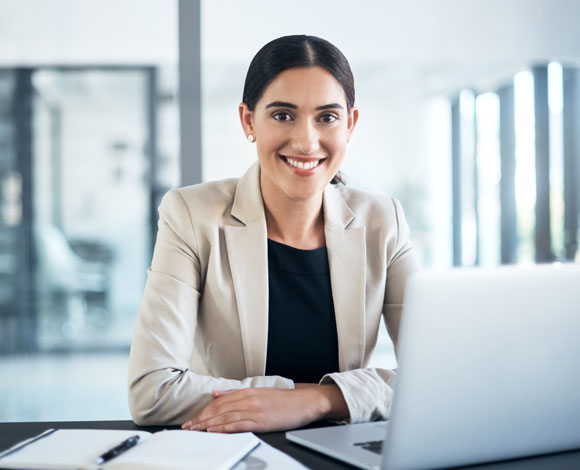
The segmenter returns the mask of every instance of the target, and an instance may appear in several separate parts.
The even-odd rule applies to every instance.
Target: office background
[[[336,44],[352,63],[361,117],[343,168],[349,186],[398,197],[405,208],[415,244],[425,267],[492,266],[504,263],[577,262],[580,170],[580,35],[576,34],[580,3],[574,0],[413,1],[294,1],[290,7],[267,1],[183,0],[0,0],[0,421],[127,419],[126,370],[129,346],[155,237],[157,206],[167,188],[241,175],[255,159],[255,147],[245,141],[236,113],[249,60],[265,42],[282,35],[303,33],[321,36]],[[391,345],[383,331],[373,364],[387,368],[396,365]]]

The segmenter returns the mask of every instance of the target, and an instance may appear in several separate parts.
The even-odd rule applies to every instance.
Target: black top
[[[268,239],[269,305],[269,318],[266,375],[279,375],[297,382],[318,383],[324,374],[338,371],[338,342],[327,252],[326,247],[313,250],[301,250]]]

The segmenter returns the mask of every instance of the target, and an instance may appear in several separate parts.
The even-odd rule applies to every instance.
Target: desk
[[[19,423],[0,423],[0,452],[20,441],[38,434],[49,428],[77,429],[103,429],[142,430],[153,432],[158,431],[166,427],[139,427],[131,421],[96,421],[80,422],[41,422]],[[474,470],[573,470],[580,469],[580,449],[574,451],[482,465],[468,468]],[[272,433],[257,433],[258,437],[269,444],[291,456],[313,470],[352,470],[354,467],[340,462],[286,441],[283,432],[274,432]],[[318,423],[308,427],[316,427],[323,424]],[[175,426],[171,428],[180,429]]]

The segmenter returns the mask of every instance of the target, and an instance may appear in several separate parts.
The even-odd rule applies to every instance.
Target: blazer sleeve
[[[349,417],[348,422],[355,423],[383,419],[387,419],[390,413],[393,396],[392,382],[395,376],[395,371],[377,368],[366,368],[328,374],[321,378],[320,385],[335,383],[340,388],[349,410]],[[387,279],[385,289],[385,298],[382,312],[388,332],[393,342],[396,351],[403,304],[405,285],[409,276],[420,269],[419,261],[410,241],[409,227],[405,219],[401,205],[396,199],[392,199],[397,219],[397,236],[395,247],[387,261]]]
[[[249,377],[243,380],[226,379],[195,373],[190,370],[192,356],[195,352],[194,338],[198,320],[198,309],[201,292],[200,260],[193,226],[183,198],[178,191],[172,190],[165,195],[159,209],[159,228],[153,257],[140,307],[131,347],[129,362],[129,404],[131,415],[137,425],[162,425],[181,424],[194,416],[212,399],[211,391],[218,390],[260,387],[294,388],[293,381],[276,376]]]

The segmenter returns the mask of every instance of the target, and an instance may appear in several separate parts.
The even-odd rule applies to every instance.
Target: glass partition
[[[0,2],[0,17],[8,28],[0,28],[0,378],[0,421],[128,419],[127,392],[127,366],[129,349],[157,228],[157,207],[166,189],[179,185],[179,131],[177,72],[177,0],[105,0],[95,3],[72,0],[49,0],[32,5],[28,2]],[[33,18],[42,18],[32,28]]]
[[[41,350],[88,348],[92,349],[127,348],[130,343],[136,308],[140,301],[151,251],[150,229],[152,215],[149,210],[151,158],[148,152],[149,135],[147,110],[148,70],[41,70],[33,74],[33,122],[34,150],[33,154],[34,206],[33,228],[36,259],[35,279],[37,292],[38,344]]]

